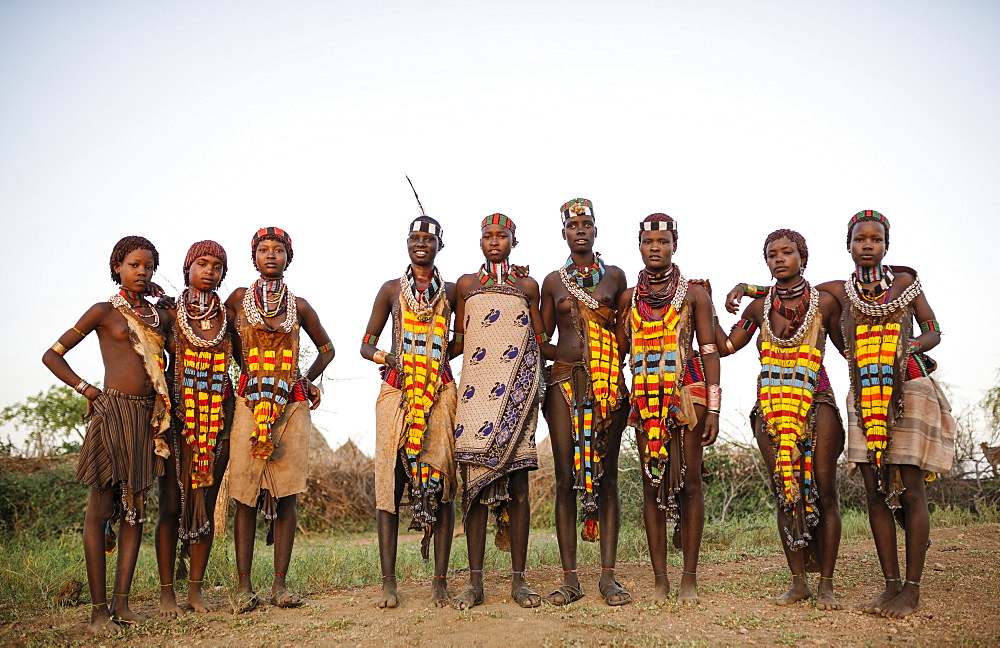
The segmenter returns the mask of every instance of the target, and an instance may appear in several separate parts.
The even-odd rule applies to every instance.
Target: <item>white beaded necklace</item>
[[[243,310],[250,324],[256,328],[268,328],[263,319],[262,314],[256,303],[254,296],[254,286],[250,286],[245,292],[242,303]],[[297,305],[295,297],[290,290],[287,290],[287,307],[285,320],[278,326],[278,330],[289,333],[297,322]],[[263,279],[258,279],[256,283],[264,281]]]
[[[845,291],[852,307],[856,310],[870,317],[883,317],[891,314],[906,307],[923,291],[919,279],[915,277],[913,283],[904,290],[896,299],[884,304],[875,304],[864,300],[860,293],[857,275],[855,271],[845,286]]]
[[[788,338],[782,338],[776,335],[771,327],[770,314],[774,297],[777,289],[773,286],[765,297],[762,319],[767,336],[778,346],[785,347],[797,346],[801,344],[813,319],[819,310],[819,291],[814,287],[810,285],[809,290],[810,295],[809,306],[795,334]]]
[[[219,332],[214,339],[210,340],[201,337],[195,334],[190,325],[189,320],[189,315],[187,311],[186,291],[181,298],[182,304],[177,310],[177,323],[185,338],[194,346],[202,348],[214,347],[220,343],[226,333],[227,321],[227,317],[225,308],[220,308],[222,319]]]
[[[120,293],[116,293],[109,298],[109,302],[120,311],[124,313],[130,311],[145,325],[154,328],[159,328],[160,320],[158,312],[156,308],[146,303],[146,305],[152,311],[152,315],[148,316],[140,314],[133,305],[126,300]],[[152,317],[152,323],[147,323],[144,319],[148,317]]]

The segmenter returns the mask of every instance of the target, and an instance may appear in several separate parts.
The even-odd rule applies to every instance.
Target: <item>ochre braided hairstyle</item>
[[[663,213],[654,213],[644,218],[642,222],[675,222],[673,218]],[[671,231],[675,245],[678,239],[678,231],[675,224],[675,228]],[[639,239],[641,242],[642,236],[642,231],[640,231]]]
[[[763,248],[763,253],[766,261],[767,255],[767,248],[773,242],[781,238],[786,238],[796,245],[802,261],[801,269],[805,270],[808,259],[808,248],[804,237],[799,233],[793,230],[787,229],[778,229],[769,234],[765,240]]]
[[[204,240],[195,243],[190,247],[185,258],[183,266],[184,285],[189,286],[189,271],[194,261],[200,257],[209,255],[217,257],[221,261],[223,265],[220,282],[225,278],[228,268],[226,252],[220,244],[212,240]]]
[[[114,269],[120,265],[128,254],[136,250],[143,249],[148,250],[152,253],[153,261],[154,271],[158,268],[159,260],[158,253],[155,247],[149,240],[144,237],[138,236],[126,236],[119,240],[115,245],[111,254],[109,266],[112,280],[120,286],[121,280],[120,274]]]
[[[883,225],[885,235],[884,237],[886,250],[888,250],[889,244],[890,222],[882,213],[872,210],[864,210],[855,214],[849,221],[847,231],[847,247],[850,251],[853,227],[860,222],[875,222]]]

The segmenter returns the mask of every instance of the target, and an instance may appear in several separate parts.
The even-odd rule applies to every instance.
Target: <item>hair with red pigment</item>
[[[644,218],[642,222],[675,222],[673,218],[663,213],[654,213]],[[678,239],[678,233],[677,228],[670,232],[672,233],[674,243],[676,243]],[[639,235],[640,242],[642,238],[642,229]]]
[[[110,257],[110,272],[112,280],[119,285],[121,284],[121,278],[119,273],[114,269],[120,265],[128,254],[136,250],[143,249],[148,250],[152,253],[154,270],[158,269],[159,261],[158,253],[154,245],[146,238],[139,236],[126,236],[117,242],[114,247]]]
[[[890,225],[888,219],[878,212],[870,211],[864,212],[860,212],[853,217],[849,222],[847,234],[847,246],[850,250],[854,226],[862,222],[875,222],[883,225],[885,246],[887,251],[889,244]]]
[[[190,268],[197,259],[203,256],[215,256],[221,261],[223,265],[220,282],[225,278],[228,269],[227,256],[223,247],[217,242],[210,240],[204,240],[195,243],[190,247],[184,260],[183,269],[184,282],[185,286],[189,286],[189,272]]]
[[[768,235],[764,242],[763,253],[766,261],[767,255],[767,249],[770,244],[781,238],[786,238],[790,241],[795,244],[802,260],[802,269],[805,269],[808,259],[808,248],[804,237],[799,233],[793,230],[787,229],[780,229],[774,231]]]

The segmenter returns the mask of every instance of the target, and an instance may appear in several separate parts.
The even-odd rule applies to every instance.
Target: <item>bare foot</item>
[[[809,598],[812,595],[807,583],[802,579],[797,578],[793,580],[793,585],[783,594],[774,600],[775,605],[782,606],[790,605]]]
[[[821,578],[818,588],[816,607],[819,610],[840,610],[841,606],[835,597],[834,592],[832,579]]]
[[[432,584],[432,590],[430,602],[430,605],[434,607],[446,607],[450,605],[451,599],[447,591],[447,579],[435,577]]]
[[[128,604],[123,602],[110,611],[110,615],[112,620],[119,624],[139,624],[147,622],[147,618],[129,609]]]
[[[397,607],[398,603],[397,584],[395,576],[390,576],[383,579],[383,590],[382,595],[376,605],[381,609]]]
[[[910,614],[919,608],[919,589],[915,586],[908,584],[902,588],[899,594],[883,605],[876,612],[884,617],[891,618],[902,618]]]
[[[158,615],[161,620],[172,620],[184,614],[184,610],[174,601],[165,602],[162,597],[159,606],[159,613]]]
[[[200,588],[190,587],[188,593],[187,600],[192,609],[197,613],[207,613],[215,611],[219,609],[218,605],[208,602],[204,597]]]
[[[112,620],[106,608],[93,609],[91,621],[87,628],[89,633],[97,637],[109,637],[121,632],[121,628]]]
[[[660,603],[661,602],[666,602],[668,598],[670,589],[669,583],[669,579],[667,575],[655,576],[654,590],[652,598],[654,602]]]
[[[694,606],[698,605],[701,601],[697,593],[697,577],[692,574],[683,574],[679,589],[677,602],[681,605]]]
[[[478,585],[470,585],[463,593],[453,598],[451,602],[452,607],[461,610],[468,610],[477,605],[481,604],[485,598],[484,589]]]
[[[897,581],[893,582],[886,582],[885,588],[881,594],[874,599],[865,604],[863,604],[861,608],[863,612],[871,614],[877,614],[881,607],[890,601],[899,594],[901,587]]]

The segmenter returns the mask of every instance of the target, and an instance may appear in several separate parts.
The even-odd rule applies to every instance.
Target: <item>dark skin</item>
[[[911,584],[902,584],[897,549],[896,524],[883,494],[878,491],[878,481],[871,463],[859,463],[865,485],[870,524],[885,581],[884,590],[875,598],[862,606],[863,611],[893,618],[906,617],[919,606],[919,587]],[[916,582],[921,580],[929,537],[929,516],[925,488],[925,471],[916,466],[900,464],[899,468],[905,491],[900,499],[905,515],[906,580]],[[848,250],[856,267],[871,268],[881,264],[887,250],[886,233],[883,223],[863,221],[854,225]],[[844,280],[824,282],[816,288],[834,296],[845,311],[849,306]],[[888,299],[894,300],[914,282],[915,276],[910,272],[896,271]],[[914,301],[914,315],[919,322],[937,319],[925,296],[922,292]],[[917,337],[921,351],[927,352],[940,343],[940,332],[927,330]],[[738,303],[743,291],[735,287],[727,297],[727,303]],[[868,289],[874,288],[877,281],[861,285]]]
[[[555,502],[556,529],[560,552],[564,585],[578,588],[577,559],[577,493],[574,487],[574,471],[575,434],[570,411],[560,390],[553,388],[546,391],[543,410],[550,432],[556,475]],[[602,459],[604,473],[601,482],[596,488],[600,527],[601,583],[605,588],[613,583],[620,521],[620,506],[618,484],[618,464],[621,435],[627,423],[628,408],[624,401],[612,415],[610,427],[607,432],[607,453]],[[585,343],[579,333],[573,311],[572,298],[557,271],[549,274],[542,283],[540,310],[546,334],[551,336],[558,329],[558,344],[546,343],[544,351],[549,359],[574,363],[585,358]],[[593,216],[572,215],[564,224],[562,235],[568,246],[574,263],[580,267],[589,267],[595,262],[594,247],[597,229]],[[619,297],[628,285],[624,273],[617,266],[607,266],[605,275],[591,294],[600,304],[616,310]],[[550,602],[561,605],[569,602],[561,592],[557,591],[547,597]],[[625,593],[612,596],[611,601],[628,600],[629,596]]]
[[[301,604],[302,599],[296,594],[289,592],[286,587],[286,577],[293,547],[297,521],[296,494],[278,498],[276,519],[274,523],[274,574],[270,595],[279,605],[290,607]],[[252,566],[257,512],[257,508],[237,501],[234,522],[234,537],[237,568],[239,576],[238,594],[253,601],[254,591],[250,577]],[[287,262],[287,252],[283,243],[270,239],[262,239],[254,249],[254,263],[262,278],[268,280],[282,278]],[[314,309],[302,297],[296,297],[299,325],[318,348],[331,340]],[[247,288],[239,287],[226,301],[230,330],[233,337],[233,354],[240,364],[241,372],[245,370],[240,338],[236,328],[237,313],[242,309],[242,301]],[[336,351],[332,348],[317,355],[307,373],[311,409],[316,409],[320,403],[320,391],[312,382],[317,380],[334,357]],[[272,318],[264,317],[264,325],[276,330],[288,315],[288,311]],[[236,407],[245,406],[238,401]]]
[[[138,623],[146,620],[129,608],[129,596],[142,535],[142,523],[121,525],[112,602],[107,606],[105,538],[105,527],[115,509],[115,488],[108,488],[104,491],[91,487],[84,524],[84,552],[91,600],[94,605],[88,630],[96,636],[107,636],[119,631],[115,622]],[[82,336],[96,330],[105,368],[104,386],[129,395],[146,396],[156,393],[140,359],[131,346],[128,326],[124,316],[107,301],[94,304],[77,322],[75,328],[64,333],[58,341],[70,350],[82,341]],[[151,250],[139,249],[129,253],[114,270],[119,273],[122,287],[131,291],[143,293],[149,290],[155,267]],[[60,380],[71,387],[77,385],[82,378],[73,371],[64,357],[49,348],[42,356],[43,364]],[[136,300],[131,302],[146,322],[152,323],[153,308],[143,301]],[[160,320],[159,329],[166,335],[174,322],[167,311],[157,310]],[[93,402],[103,393],[101,389],[90,385],[83,394],[88,400],[88,417]]]
[[[818,505],[821,512],[816,535],[821,573],[817,596],[817,609],[826,610],[841,609],[834,595],[833,577],[841,534],[841,525],[836,477],[837,460],[843,448],[844,434],[835,410],[832,406],[823,403],[816,411],[813,465],[815,482],[818,488]],[[795,243],[783,237],[768,245],[765,256],[770,271],[779,287],[791,287],[799,283],[804,263]],[[807,583],[804,550],[790,550],[785,541],[784,533],[780,533],[787,562],[793,576],[792,587],[773,601],[777,606],[789,605],[811,597],[812,593]],[[838,350],[843,350],[844,346],[839,325],[841,310],[839,302],[828,293],[820,292],[819,314],[829,337]],[[772,330],[778,337],[790,337],[789,321],[773,309],[767,315],[763,311],[764,300],[754,300],[741,315],[761,327],[764,316],[769,316]],[[768,432],[764,427],[762,417],[757,417],[754,433],[759,449],[768,466],[773,486],[779,486],[774,481],[775,458]],[[741,327],[729,332],[728,339],[736,352],[751,342],[753,336]],[[720,352],[722,356],[730,355],[725,332],[717,325]],[[785,528],[787,517],[780,505],[777,509],[778,530]]]
[[[396,608],[399,602],[395,569],[397,553],[399,514],[377,509],[376,513],[383,592],[377,604],[378,608]],[[432,582],[430,604],[436,607],[444,607],[450,604],[446,580],[454,527],[454,502],[439,504],[434,530],[435,577]],[[438,237],[427,232],[411,232],[407,239],[407,251],[418,290],[425,290],[430,286],[439,245]],[[388,321],[399,298],[400,284],[396,277],[385,282],[378,292],[366,330],[368,332],[381,332]],[[399,457],[396,466],[394,505],[397,511],[404,491],[409,482],[408,468]],[[362,357],[372,361],[377,349],[373,344],[362,343],[360,351]],[[395,366],[398,362],[395,336],[393,336],[391,350],[386,359],[389,366]],[[445,283],[446,297],[454,305],[457,292],[455,283]]]
[[[704,524],[704,502],[701,470],[703,449],[716,441],[719,429],[719,415],[706,409],[704,405],[695,405],[697,423],[694,428],[685,430],[682,441],[686,463],[685,482],[678,499],[680,511],[683,569],[677,602],[686,606],[699,604],[696,575]],[[666,601],[670,589],[666,566],[667,540],[666,513],[656,504],[657,490],[643,470],[643,517],[655,580],[653,597],[655,601]],[[646,270],[651,273],[658,273],[669,268],[677,246],[672,231],[655,230],[641,232],[639,248]],[[714,312],[709,294],[701,285],[691,282],[688,287],[686,298],[691,308],[696,338],[700,347],[717,342],[713,321]],[[618,301],[617,336],[619,349],[623,359],[629,351],[627,328],[629,324],[634,287],[623,292]],[[718,385],[720,378],[719,354],[715,353],[702,353],[706,383]],[[646,435],[637,431],[638,448],[641,456],[645,453]],[[666,311],[666,307],[653,310],[653,317],[662,318]]]
[[[176,456],[172,453],[167,462],[164,475],[159,478],[159,509],[155,540],[160,584],[172,583],[176,561],[181,493],[177,480]],[[188,544],[190,566],[187,603],[195,612],[204,613],[216,610],[217,606],[208,602],[204,597],[201,587],[214,537],[214,525],[197,542]],[[219,287],[225,266],[222,260],[212,255],[195,258],[188,272],[188,285],[206,292],[213,292]],[[206,490],[206,511],[210,526],[214,524],[214,514],[219,486],[228,463],[229,443],[228,439],[218,443],[213,471],[213,485]],[[174,587],[160,586],[159,616],[164,619],[176,618],[185,611],[177,604]],[[203,331],[200,326],[191,326],[193,333],[203,339],[215,339],[224,320],[217,316],[211,320],[211,328]],[[176,357],[176,337],[179,333],[175,329],[168,339],[167,345],[172,363],[168,369],[168,380],[172,379]],[[176,320],[176,309],[171,309],[171,314]]]
[[[512,574],[511,590],[512,598],[517,590],[527,586],[524,576],[530,524],[530,507],[527,468],[508,473],[510,500],[506,506],[510,517],[510,532],[512,571],[517,573]],[[469,586],[466,591],[453,599],[452,606],[460,609],[471,609],[484,594],[482,572],[484,560],[489,508],[477,500],[469,508],[465,520],[470,572]],[[507,259],[517,242],[510,230],[499,225],[489,225],[482,229],[480,246],[486,260],[491,263],[500,263]],[[458,281],[455,323],[456,335],[464,335],[466,301],[470,293],[482,286],[476,273],[463,275]],[[533,331],[543,331],[543,324],[539,309],[540,292],[536,280],[526,276],[517,276],[514,286],[528,296],[530,321]],[[534,607],[540,604],[542,598],[536,593],[531,593],[522,600],[522,607]],[[464,340],[453,344],[453,357],[464,352]]]

